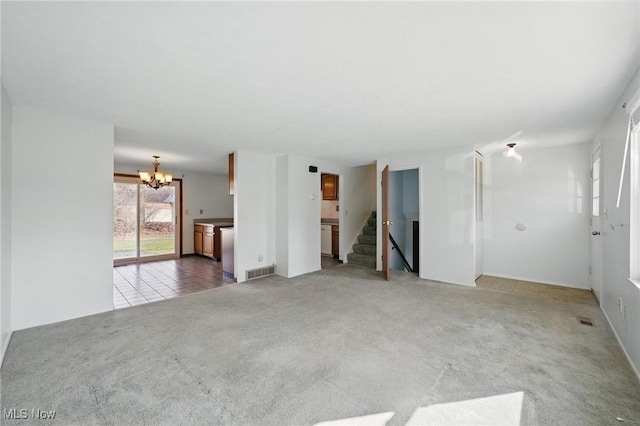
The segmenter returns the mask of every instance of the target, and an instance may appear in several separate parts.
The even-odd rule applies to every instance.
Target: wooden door
[[[389,227],[391,224],[389,217],[388,195],[389,189],[389,166],[387,165],[382,172],[382,264],[385,277],[387,281],[390,279],[389,256]]]

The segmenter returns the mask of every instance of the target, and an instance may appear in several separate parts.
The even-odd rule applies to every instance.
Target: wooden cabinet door
[[[339,226],[332,226],[332,254],[335,258],[339,257]]]
[[[196,231],[195,233],[194,231],[194,252],[197,254],[203,254],[203,233],[201,232]]]
[[[214,234],[211,232],[205,232],[203,235],[203,254],[204,256],[213,257],[214,241]]]
[[[323,200],[338,200],[338,176],[334,175],[326,174],[322,174],[321,178],[322,180],[322,184]]]

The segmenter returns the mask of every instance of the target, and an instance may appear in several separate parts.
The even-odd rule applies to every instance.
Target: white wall
[[[288,175],[288,185],[284,187],[278,186],[277,191],[288,191],[288,232],[287,236],[277,235],[277,242],[278,246],[284,243],[288,246],[288,278],[319,270],[321,266],[320,249],[320,230],[322,193],[320,189],[321,181],[321,174],[308,172],[308,167],[316,162],[311,159],[288,155],[287,159]]]
[[[171,173],[175,178],[182,178],[182,199],[183,203],[182,210],[182,224],[183,254],[190,254],[194,252],[193,235],[193,220],[200,218],[233,218],[233,196],[229,195],[228,186],[228,176],[224,174],[218,174],[201,172],[187,171],[172,168],[162,163],[162,158],[160,158],[161,164],[159,169],[164,172]],[[146,165],[142,163],[136,165],[120,163],[114,163],[115,172],[120,173],[137,175],[138,170],[152,171],[151,157]],[[203,213],[199,213],[202,208]]]
[[[520,151],[524,161],[504,157],[501,152],[484,156],[483,168],[484,176],[484,205],[483,274],[586,289],[590,288],[589,276],[590,210],[590,144],[583,143],[556,147],[533,149]],[[515,229],[518,223],[524,224],[526,228],[523,232]]]
[[[419,195],[420,215],[420,277],[448,283],[470,286],[475,286],[474,265],[474,185],[473,146],[461,146],[452,148],[434,150],[378,159],[377,164],[377,187],[380,188],[381,173],[385,165],[389,165],[391,170],[419,169],[420,191]],[[382,215],[378,213],[378,269],[381,269],[381,221]],[[378,211],[381,212],[381,192],[378,188]]]
[[[112,292],[112,205],[114,127],[108,124],[74,118],[29,108],[13,106],[12,183],[12,326],[16,330],[97,313],[113,309]]]
[[[234,221],[235,226],[234,241],[235,249],[234,264],[235,274],[239,283],[246,280],[246,271],[253,268],[269,266],[275,262],[275,230],[276,226],[275,217],[275,200],[276,196],[275,185],[275,156],[268,154],[239,150],[234,155],[235,170]]]
[[[594,144],[600,144],[602,149],[601,161],[602,183],[602,208],[607,210],[607,215],[600,215],[601,236],[603,248],[603,286],[600,304],[636,370],[637,374],[640,370],[640,290],[628,280],[630,269],[630,235],[629,231],[630,217],[630,191],[628,162],[625,177],[620,207],[616,208],[619,180],[628,123],[628,112],[620,106],[627,102],[640,87],[640,70],[638,70],[615,105],[605,123],[594,140]],[[627,317],[625,318],[619,313],[617,304],[620,297],[627,308]],[[624,224],[612,231],[610,225]]]
[[[12,106],[3,85],[1,85],[1,130],[0,165],[0,290],[0,366],[4,357],[12,332],[11,311],[12,292],[11,285],[11,262],[12,258],[11,243],[11,193],[12,171]]]
[[[363,224],[375,207],[375,169],[373,165],[352,168],[329,162],[289,155],[276,158],[276,198],[277,202],[276,213],[276,238],[277,270],[280,275],[291,277],[319,270],[321,266],[320,253],[320,223],[322,206],[321,181],[321,172],[339,175],[339,201],[342,206],[337,215],[340,226],[340,258],[344,260],[354,241],[361,231]],[[319,168],[319,173],[311,173],[307,170],[311,164]]]
[[[271,196],[276,202],[274,207],[276,272],[284,277],[292,277],[319,270],[321,266],[320,254],[321,184],[321,171],[338,175],[340,180],[339,197],[342,207],[338,215],[340,226],[340,257],[344,259],[353,242],[359,234],[366,219],[375,208],[375,169],[373,165],[351,168],[330,162],[290,155],[284,155],[273,159],[275,182],[274,192]],[[253,186],[259,186],[263,180],[262,174],[253,173],[245,179]],[[318,167],[319,173],[310,173],[308,168],[312,165]],[[239,249],[244,252],[248,248],[237,245],[236,250],[236,257]],[[263,211],[265,206],[253,206],[259,212]]]
[[[289,183],[289,160],[288,156],[284,155],[275,159],[276,169],[276,182],[275,187],[276,191],[275,195],[276,199],[276,216],[275,220],[276,226],[276,274],[289,278],[289,216],[290,209],[289,202],[289,193],[288,189]]]

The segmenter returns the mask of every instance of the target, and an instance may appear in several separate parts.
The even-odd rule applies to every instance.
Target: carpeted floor
[[[14,333],[1,373],[1,409],[56,410],[55,420],[3,420],[3,424],[223,424],[256,425],[310,424],[345,419],[374,424],[490,424],[591,425],[616,424],[616,416],[640,422],[640,385],[597,305],[517,295],[486,288],[467,288],[423,281],[408,273],[393,271],[393,282],[385,282],[373,271],[348,265],[342,265],[289,280],[277,276]],[[594,318],[596,328],[579,324],[577,315]]]

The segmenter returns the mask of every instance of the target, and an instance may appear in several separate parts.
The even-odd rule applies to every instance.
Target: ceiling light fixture
[[[148,186],[156,190],[164,186],[171,184],[172,180],[172,175],[164,173],[158,171],[158,167],[160,163],[158,162],[159,156],[155,155],[153,156],[154,160],[152,164],[153,164],[154,168],[154,172],[138,171],[140,179],[144,183]]]
[[[520,154],[516,153],[515,149],[516,143],[508,143],[507,146],[507,150],[503,152],[503,155],[508,158],[513,158],[519,161],[522,161],[522,157]]]

